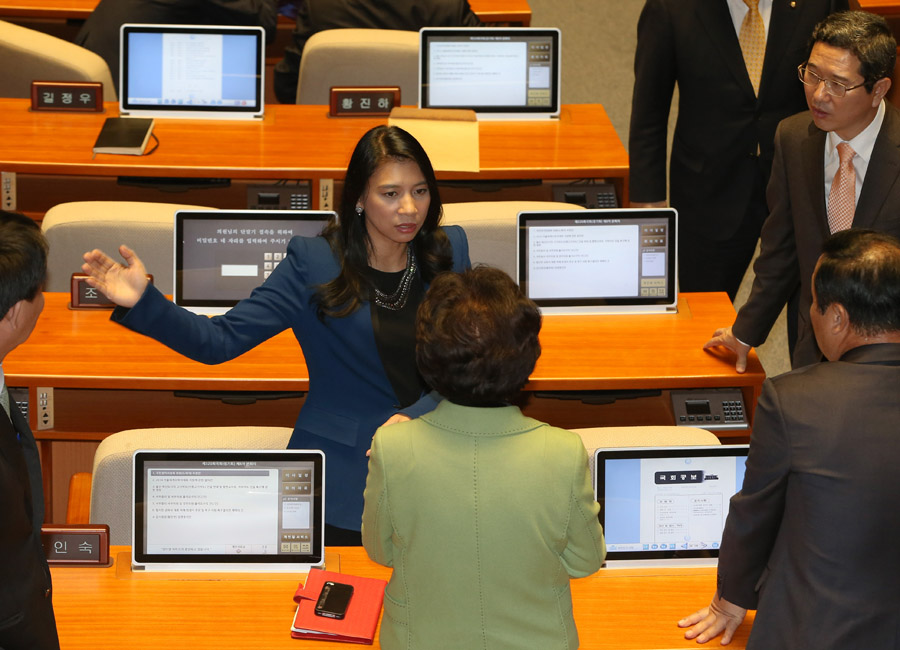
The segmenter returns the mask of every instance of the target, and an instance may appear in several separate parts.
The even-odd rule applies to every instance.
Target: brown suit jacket
[[[900,536],[900,396],[900,344],[875,344],[851,349],[838,361],[811,365],[766,381],[758,404],[742,490],[732,498],[723,536],[718,568],[720,595],[745,608],[758,610],[747,646],[748,650],[857,649],[900,650],[900,555],[895,547]]]
[[[809,320],[812,275],[825,239],[829,236],[824,191],[824,151],[827,133],[815,127],[808,111],[786,119],[779,125],[775,139],[775,157],[767,194],[770,213],[762,229],[760,255],[754,265],[755,278],[749,299],[739,312],[733,327],[733,334],[746,343],[756,346],[764,342],[771,328],[795,287],[800,286],[797,340],[792,361],[795,368],[819,361],[821,357]],[[875,144],[855,213],[853,227],[874,229],[900,237],[900,110],[888,103],[885,118]]]

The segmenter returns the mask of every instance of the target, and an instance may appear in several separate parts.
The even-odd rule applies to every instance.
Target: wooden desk
[[[18,198],[17,210],[43,212],[57,202],[79,198],[114,199],[108,193],[95,196],[61,196],[53,191],[53,185],[67,175],[76,175],[77,186],[86,186],[88,180],[121,176],[248,179],[268,181],[310,179],[315,203],[322,187],[334,179],[342,179],[351,153],[359,138],[370,128],[387,122],[386,118],[328,118],[326,106],[270,105],[262,121],[158,119],[154,131],[161,143],[156,151],[149,156],[92,155],[91,150],[105,118],[118,114],[117,104],[107,103],[105,114],[38,113],[29,111],[29,99],[0,99],[0,142],[0,172],[14,172]],[[558,120],[524,121],[483,121],[479,123],[480,172],[437,172],[439,181],[487,181],[607,178],[616,183],[621,205],[627,205],[628,156],[602,105],[565,105]],[[246,207],[246,195],[239,206],[199,203],[210,207]]]
[[[900,0],[851,0],[850,5],[852,9],[858,9],[881,15],[887,17],[895,17],[900,16]]]
[[[204,580],[171,580],[156,578],[130,578],[125,555],[122,568],[53,568],[54,606],[62,649],[69,650],[93,650],[99,647],[157,650],[161,647],[227,650],[321,650],[337,646],[325,642],[293,640],[288,632],[295,608],[292,598],[300,576],[286,576],[275,580],[247,579],[216,575]],[[675,621],[707,604],[715,588],[715,568],[634,570],[602,570],[592,576],[572,581],[574,612],[582,650],[609,650],[697,648],[697,643],[685,640]],[[340,554],[341,572],[389,579],[391,570],[369,561],[362,548],[334,548]],[[728,648],[744,649],[751,626],[752,612]],[[129,547],[113,547],[112,554],[129,551]]]
[[[0,19],[17,18],[17,17],[53,19],[86,19],[97,5],[100,0],[0,0]],[[527,0],[469,0],[473,11],[483,22],[491,24],[501,23],[525,26],[530,26],[531,10]],[[292,25],[294,21],[286,21]]]
[[[55,420],[51,428],[40,429],[35,408],[30,414],[31,426],[42,447],[48,517],[62,522],[65,503],[65,487],[73,471],[90,471],[96,442],[117,431],[140,427],[242,425],[293,426],[303,397],[236,405],[210,400],[181,397],[176,391],[307,391],[308,373],[300,348],[291,332],[284,332],[227,364],[209,366],[186,359],[162,345],[109,321],[109,311],[69,311],[68,294],[46,293],[46,307],[28,341],[6,357],[4,367],[7,386],[29,388],[30,404],[37,404],[38,389],[52,388]],[[750,423],[765,375],[755,354],[751,354],[746,374],[735,373],[732,360],[705,352],[700,348],[716,328],[732,323],[735,310],[724,293],[681,295],[678,315],[545,316],[541,334],[542,353],[525,391],[594,391],[630,389],[660,389],[663,395],[602,406],[535,396],[525,407],[526,414],[566,428],[630,424],[674,424],[668,389],[734,387],[742,390]],[[62,455],[76,459],[55,469],[52,450],[57,442],[89,443],[78,457],[70,445]],[[748,430],[718,433],[747,439]]]
[[[895,36],[900,35],[900,0],[850,0],[849,4],[851,9],[857,9],[880,15],[884,17]],[[892,88],[886,98],[896,104],[898,103],[898,94],[897,89]]]
[[[109,310],[68,310],[69,295],[64,293],[47,293],[45,308],[29,340],[8,355],[3,365],[8,386],[52,386],[59,390],[144,391],[205,390],[305,391],[308,387],[308,373],[301,350],[291,332],[286,331],[230,362],[211,366],[189,360],[159,343],[109,321]],[[734,311],[725,293],[681,294],[678,315],[545,315],[540,338],[543,351],[525,391],[542,391],[715,387],[745,387],[751,412],[765,376],[761,366],[752,352],[746,374],[736,374],[732,361],[700,350],[715,328],[732,323]],[[68,417],[57,400],[56,434],[61,437],[81,431],[87,425],[96,430],[98,423],[82,423]]]

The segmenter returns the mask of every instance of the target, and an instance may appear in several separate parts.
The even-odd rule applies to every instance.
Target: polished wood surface
[[[469,0],[469,4],[473,11],[485,24],[507,24],[513,26],[530,26],[532,14],[531,9],[526,0]]]
[[[15,17],[71,19],[87,19],[100,0],[0,0],[0,19]],[[531,20],[531,10],[527,0],[470,0],[470,6],[484,23],[507,23],[528,26]]]
[[[900,0],[851,0],[850,5],[852,9],[858,9],[885,16],[896,16],[900,15]]]
[[[129,547],[112,547],[111,556],[124,565],[105,568],[53,568],[54,605],[62,650],[93,650],[100,647],[157,650],[161,647],[227,650],[294,650],[334,648],[325,642],[293,640],[288,633],[295,608],[292,598],[301,576],[286,575],[282,578],[226,575],[167,577],[132,577],[127,567]],[[571,581],[576,622],[582,650],[654,650],[698,647],[694,642],[685,640],[675,621],[707,604],[715,588],[715,568],[693,568],[689,569],[619,570],[601,569],[596,575]],[[388,579],[391,571],[368,560],[362,548],[334,548],[340,557],[340,572]],[[751,625],[752,613],[729,648],[744,649]]]
[[[154,341],[109,321],[109,310],[70,310],[68,293],[46,293],[46,306],[29,340],[7,356],[3,367],[8,385],[28,388],[32,405],[37,403],[37,387],[53,388],[55,420],[52,428],[39,427],[36,408],[30,414],[31,427],[41,443],[48,521],[62,521],[66,505],[65,487],[72,472],[89,471],[95,444],[118,430],[146,427],[255,425],[262,426],[292,426],[303,403],[303,396],[237,405],[183,395],[183,391],[219,391],[229,396],[235,391],[305,392],[309,387],[308,371],[298,342],[288,330],[232,361],[214,367],[191,361]],[[541,333],[542,354],[524,390],[540,392],[525,405],[525,414],[564,428],[674,423],[668,389],[728,387],[741,389],[750,424],[765,375],[756,355],[752,352],[746,374],[735,373],[730,356],[705,352],[700,348],[716,328],[732,323],[735,312],[726,294],[682,294],[677,314],[639,315],[545,316]],[[620,401],[613,405],[596,405],[556,399],[559,391],[596,391],[657,388],[662,394]],[[718,431],[719,437],[745,442],[749,430]],[[54,465],[54,456],[72,463]]]
[[[308,387],[308,373],[299,344],[288,330],[232,361],[214,367],[194,362],[154,341],[109,321],[109,310],[68,310],[69,294],[47,293],[45,308],[29,340],[8,355],[3,365],[7,383],[12,386],[52,386],[60,388],[155,390],[197,389],[305,391]],[[735,312],[725,293],[681,294],[678,314],[610,315],[545,315],[540,338],[543,351],[526,389],[547,391],[627,388],[760,387],[765,374],[755,355],[751,355],[746,374],[735,373],[732,360],[700,349],[716,328],[732,323]]]
[[[92,176],[211,177],[266,179],[342,179],[351,153],[359,138],[371,127],[388,122],[386,118],[329,118],[327,106],[267,105],[265,117],[258,121],[157,119],[154,132],[161,142],[154,154],[143,156],[92,154],[92,147],[106,117],[118,115],[117,104],[106,103],[106,113],[94,114],[41,113],[29,111],[30,99],[0,99],[0,142],[0,171],[39,174]],[[437,172],[440,180],[615,178],[622,184],[628,175],[628,156],[602,105],[564,105],[560,120],[479,122],[480,172]]]

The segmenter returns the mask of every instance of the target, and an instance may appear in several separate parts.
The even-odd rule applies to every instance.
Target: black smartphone
[[[353,586],[348,584],[326,581],[322,589],[314,610],[315,615],[337,619],[343,619],[350,601],[353,594]]]

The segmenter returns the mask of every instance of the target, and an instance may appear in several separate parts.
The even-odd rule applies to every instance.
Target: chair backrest
[[[31,98],[31,81],[94,81],[103,83],[103,97],[105,101],[116,101],[117,97],[109,67],[103,58],[91,51],[59,38],[4,21],[0,22],[0,97]]]
[[[330,88],[334,86],[399,86],[401,90],[401,102],[406,105],[416,105],[418,100],[418,65],[419,37],[418,32],[410,31],[375,29],[332,29],[319,32],[310,37],[304,46],[299,73],[296,103],[301,104],[326,105],[330,104]]]
[[[582,210],[582,206],[559,202],[525,201],[481,201],[483,202],[444,203],[444,215],[441,223],[448,225],[460,225],[465,229],[468,239],[472,264],[484,263],[501,269],[515,279],[516,271],[518,239],[517,216],[520,211]]]
[[[633,447],[690,446],[712,446],[721,444],[719,439],[711,432],[700,427],[674,426],[646,426],[600,427],[576,429],[571,430],[580,436],[588,453],[592,484],[595,480],[595,453],[598,448]]]
[[[107,201],[85,201],[60,204],[51,208],[45,215],[41,226],[50,245],[47,286],[47,291],[69,291],[71,274],[81,270],[82,254],[97,247],[117,259],[118,249],[122,243],[135,250],[154,279],[155,286],[168,295],[173,293],[174,246],[173,242],[174,214],[178,209],[213,209],[198,206],[163,203]]]
[[[143,449],[285,449],[294,429],[287,427],[267,427],[237,426],[233,427],[208,427],[137,429],[121,431],[108,437],[99,445],[94,457],[91,491],[90,522],[110,525],[110,545],[130,545],[132,541],[132,458],[134,450]]]

